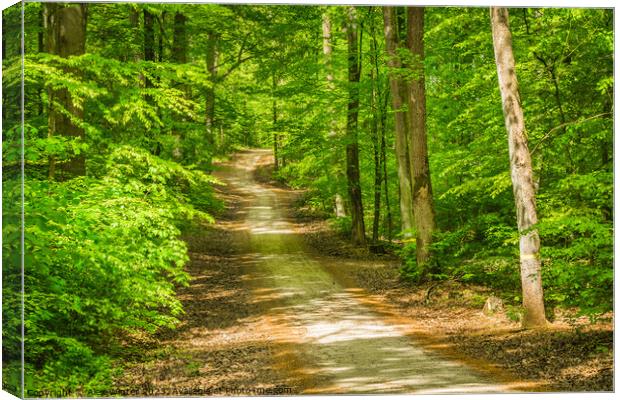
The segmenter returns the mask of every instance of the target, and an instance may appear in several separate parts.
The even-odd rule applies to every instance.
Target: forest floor
[[[570,391],[613,391],[613,322],[608,320],[591,323],[587,317],[577,318],[573,310],[556,310],[555,320],[545,330],[523,330],[519,323],[510,319],[505,309],[490,315],[483,312],[483,307],[487,298],[498,294],[486,287],[451,281],[414,285],[402,279],[398,271],[400,262],[391,255],[376,255],[362,249],[354,248],[324,220],[316,218],[301,206],[296,211],[297,218],[303,221],[304,238],[309,248],[319,253],[328,253],[341,260],[341,268],[337,273],[350,281],[350,285],[358,287],[373,296],[376,302],[392,306],[396,313],[409,321],[418,339],[431,348],[438,348],[470,363],[481,363],[491,370],[500,371],[510,374],[514,378],[538,383],[535,390],[559,392]],[[377,260],[360,266],[359,261]]]
[[[502,313],[487,317],[475,303],[489,291],[455,283],[442,285],[426,296],[428,288],[411,286],[398,278],[398,261],[393,255],[374,255],[351,246],[324,222],[296,206],[301,193],[271,182],[269,169],[273,159],[268,151],[255,150],[237,153],[230,161],[221,163],[215,175],[227,185],[216,188],[227,207],[216,223],[186,236],[190,250],[191,285],[178,291],[186,312],[178,329],[162,332],[154,340],[128,338],[128,348],[135,349],[116,385],[119,389],[126,388],[140,395],[234,395],[364,393],[473,393],[477,392],[611,390],[613,377],[612,325],[583,326],[578,331],[560,321],[547,331],[522,331]]]

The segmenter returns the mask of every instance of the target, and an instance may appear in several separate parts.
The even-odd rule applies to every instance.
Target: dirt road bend
[[[247,242],[239,247],[245,250],[235,256],[243,272],[240,279],[251,292],[250,300],[261,311],[253,328],[265,332],[265,339],[272,343],[272,368],[278,369],[296,385],[295,393],[470,393],[511,391],[511,387],[464,363],[425,348],[408,334],[406,324],[395,323],[375,311],[361,300],[364,296],[359,289],[342,286],[331,271],[338,267],[335,260],[311,255],[305,248],[302,238],[296,233],[295,224],[286,217],[286,208],[292,198],[290,192],[259,183],[253,178],[256,166],[270,159],[270,152],[263,150],[253,150],[237,154],[231,162],[222,164],[216,175],[228,185],[229,189],[241,195],[241,205],[237,210],[240,223],[234,228],[244,233],[236,238]]]

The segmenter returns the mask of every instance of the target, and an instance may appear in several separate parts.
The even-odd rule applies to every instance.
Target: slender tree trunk
[[[217,45],[218,39],[216,34],[212,32],[209,32],[207,42],[207,50],[206,59],[207,71],[209,75],[210,86],[207,89],[205,97],[205,112],[206,136],[207,142],[211,151],[215,151],[215,86],[217,82],[217,74],[218,52]]]
[[[387,173],[386,150],[385,131],[385,114],[386,108],[384,108],[384,112],[382,113],[381,136],[381,148],[380,146],[381,161],[383,173],[383,179],[385,202],[386,208],[385,221],[386,225],[385,229],[387,233],[386,236],[390,242],[392,238],[392,234],[393,226],[391,208],[389,198],[388,176]]]
[[[524,327],[542,327],[548,324],[545,317],[541,273],[541,267],[539,250],[541,245],[536,227],[537,219],[532,168],[519,92],[512,46],[512,39],[509,27],[509,16],[507,8],[491,7],[490,11],[495,55],[497,67],[499,85],[502,98],[503,110],[508,137],[511,172],[517,217],[517,223],[520,235],[520,258],[523,299],[523,305],[525,309],[525,315],[522,322]]]
[[[410,136],[410,163],[412,172],[413,188],[413,211],[416,235],[416,252],[417,264],[423,274],[430,257],[429,247],[432,242],[432,235],[435,228],[435,215],[434,211],[427,145],[426,122],[426,106],[424,68],[424,7],[407,7],[407,44],[412,55],[411,78],[409,85],[408,108]]]
[[[278,159],[278,141],[279,141],[277,129],[277,103],[276,98],[277,80],[274,72],[272,75],[272,118],[273,140],[274,164],[274,170],[278,171],[279,166]]]
[[[390,203],[387,168],[386,143],[387,110],[388,109],[389,93],[389,82],[383,90],[383,94],[381,98],[380,120],[379,118],[380,126],[380,159],[382,171],[382,179],[384,187],[385,209],[386,209],[384,221],[384,233],[389,242],[391,241],[393,228],[392,215]]]
[[[45,3],[44,7],[46,36],[45,45],[47,52],[62,57],[84,54],[85,50],[87,5],[81,4],[64,5],[55,3]],[[50,108],[48,114],[48,136],[59,134],[70,137],[85,137],[84,129],[74,124],[70,119],[54,106],[54,103],[58,103],[77,119],[83,119],[83,106],[75,103],[66,89],[60,89],[56,90],[50,89],[48,93]],[[49,178],[66,179],[76,176],[85,175],[85,158],[83,154],[72,158],[68,162],[59,163],[51,156],[49,163]]]
[[[402,96],[405,85],[402,78],[394,71],[402,66],[397,54],[398,42],[398,26],[394,7],[383,7],[386,48],[388,57],[389,79],[390,89],[392,100],[392,104],[395,114],[395,151],[399,178],[400,200],[401,228],[406,237],[410,237],[414,225],[412,204],[413,206],[411,172],[408,146],[407,141],[407,113],[404,107],[404,100]]]
[[[159,63],[164,61],[164,57],[165,45],[164,47],[165,30],[167,13],[166,11],[162,11],[162,12],[159,19],[158,18],[159,26],[158,51],[158,59]]]
[[[371,34],[371,63],[374,65],[371,69],[371,90],[370,107],[372,115],[372,127],[371,132],[373,148],[374,170],[374,207],[372,231],[372,242],[373,246],[377,246],[379,235],[379,229],[381,209],[381,189],[382,181],[380,151],[380,141],[378,131],[379,120],[378,93],[377,95],[378,88],[379,72],[377,48],[377,41],[374,20],[370,26]]]
[[[44,5],[41,5],[38,15],[38,19],[39,31],[37,36],[38,46],[38,52],[45,52],[45,9]],[[5,36],[3,35],[3,41]],[[4,54],[3,57],[4,59]]]
[[[131,51],[127,53],[131,61],[138,62],[141,58],[141,52],[139,49],[143,43],[143,42],[140,36],[140,11],[137,5],[134,4],[130,11],[129,17],[129,21],[131,28],[131,40],[130,47]],[[143,77],[144,76],[140,75],[140,80],[143,81]]]
[[[143,41],[144,51],[144,61],[154,62],[156,61],[155,34],[155,29],[154,25],[155,21],[154,15],[150,13],[147,9],[143,9],[144,25]],[[156,138],[154,129],[148,132],[148,136],[150,137],[152,146],[150,152],[155,155],[159,155],[161,151],[161,143]],[[155,83],[158,80],[153,80],[147,72],[145,79],[145,88],[149,89],[155,87]],[[152,105],[154,102],[152,95],[147,92],[145,96],[146,101]],[[160,114],[159,107],[156,112]]]
[[[187,62],[187,46],[186,23],[187,19],[185,15],[179,12],[176,12],[174,17],[173,36],[173,44],[172,55],[173,59],[176,63],[183,64]]]
[[[144,40],[143,44],[144,48],[144,61],[155,61],[155,44],[154,23],[153,16],[148,10],[144,9],[143,11],[144,21]],[[145,87],[149,88],[153,87],[153,83],[149,77],[147,76],[145,80]]]
[[[357,136],[358,125],[359,91],[358,85],[360,78],[360,65],[358,55],[358,35],[356,9],[351,5],[347,11],[347,24],[346,28],[348,48],[348,69],[349,97],[347,113],[346,146],[347,176],[349,195],[351,205],[352,227],[352,240],[355,245],[365,245],[366,241],[365,235],[364,218],[360,180],[358,139]]]
[[[187,62],[187,53],[186,18],[184,14],[176,12],[174,16],[173,29],[173,35],[172,52],[171,56],[173,61],[178,64],[183,64]],[[172,151],[173,158],[178,161],[183,160],[183,153],[181,144],[184,136],[182,130],[174,129],[171,131],[175,141]],[[191,96],[191,90],[187,85],[183,85],[181,89],[187,97]]]
[[[332,58],[332,30],[331,21],[326,11],[322,17],[322,28],[323,52],[327,85],[327,89],[331,94],[335,88],[334,81]],[[344,201],[340,193],[335,193],[334,198],[334,213],[337,218],[346,217],[346,212],[344,205]],[[336,145],[332,150],[329,157],[332,161],[327,164],[327,173],[331,174],[330,170],[334,165],[337,168],[336,175],[342,177],[342,172],[337,158],[339,153],[338,148],[340,147]],[[329,123],[329,131],[327,135],[328,143],[338,143],[334,139],[338,136],[337,131],[337,121],[334,116]],[[329,106],[327,112],[331,115],[337,114],[333,107]]]
[[[332,37],[331,28],[331,22],[329,17],[325,12],[322,17],[322,26],[323,48],[323,52],[325,63],[327,84],[330,91],[334,89],[333,79],[334,81],[332,66],[332,52],[331,35]]]
[[[38,52],[42,53],[46,51],[45,46],[45,15],[44,11],[45,7],[41,5],[39,10],[38,19],[39,28],[38,37]],[[41,86],[37,91],[38,107],[38,111],[39,115],[43,115],[44,111],[44,106],[42,97],[44,90]],[[4,46],[3,48],[3,60],[4,58]],[[3,34],[3,44],[4,42],[4,36]]]

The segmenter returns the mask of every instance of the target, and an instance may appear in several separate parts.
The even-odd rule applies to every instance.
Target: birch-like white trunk
[[[522,323],[524,327],[544,327],[547,323],[545,316],[541,275],[540,248],[540,242],[538,232],[535,226],[537,219],[535,199],[535,188],[533,178],[532,166],[520,97],[513,53],[508,10],[500,7],[490,7],[494,49],[506,128],[508,133],[509,150],[511,173],[517,216],[517,223],[520,234],[520,259],[523,302],[525,313]]]

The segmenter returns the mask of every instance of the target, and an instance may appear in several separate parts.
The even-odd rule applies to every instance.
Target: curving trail
[[[239,223],[233,228],[241,233],[236,236],[242,250],[233,256],[234,262],[241,263],[241,284],[250,290],[250,300],[260,311],[252,327],[254,331],[261,332],[272,348],[270,364],[294,384],[296,393],[460,393],[505,392],[518,389],[518,385],[503,383],[483,370],[471,367],[462,362],[426,348],[412,337],[405,321],[387,317],[372,306],[372,302],[358,289],[349,287],[338,274],[337,260],[311,255],[304,247],[303,240],[296,232],[294,223],[286,219],[286,209],[292,198],[292,192],[260,184],[254,180],[254,168],[271,160],[271,152],[264,150],[254,150],[239,153],[230,163],[224,163],[216,174],[230,189],[241,195],[241,206],[237,211]]]

